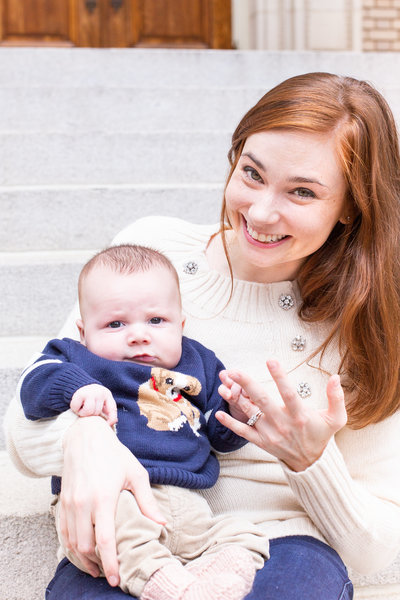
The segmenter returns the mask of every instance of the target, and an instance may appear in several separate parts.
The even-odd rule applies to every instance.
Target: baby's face
[[[122,274],[102,266],[94,268],[85,278],[81,292],[81,319],[77,323],[81,337],[81,342],[94,354],[115,361],[130,361],[151,366],[162,366],[166,368],[174,368],[180,360],[182,348],[182,333],[184,321],[182,313],[179,289],[173,274],[166,268],[157,266],[147,271],[130,274]]]

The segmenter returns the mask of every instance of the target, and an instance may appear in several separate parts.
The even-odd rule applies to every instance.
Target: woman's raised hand
[[[219,388],[219,393],[228,403],[232,400],[231,388],[233,383],[240,385],[244,393],[241,397],[240,408],[250,418],[260,410],[264,413],[258,418],[253,426],[240,422],[224,412],[217,412],[216,417],[223,424],[239,435],[252,442],[282,461],[294,471],[302,471],[311,465],[321,456],[331,437],[345,425],[347,420],[343,391],[338,374],[331,376],[326,389],[328,404],[327,409],[318,411],[307,406],[298,395],[281,366],[276,360],[267,361],[267,366],[277,386],[283,402],[278,402],[270,398],[262,385],[256,382],[244,373],[237,371],[223,371],[220,375],[222,384]]]
[[[95,552],[96,546],[100,556],[104,572],[110,585],[115,586],[119,584],[119,574],[116,547],[114,518],[120,492],[125,489],[129,490],[133,493],[140,508],[144,515],[159,523],[166,523],[151,492],[148,473],[128,449],[120,442],[105,420],[100,417],[79,418],[64,437],[64,465],[60,500],[59,525],[64,545],[74,553],[94,577],[99,575],[99,560]]]

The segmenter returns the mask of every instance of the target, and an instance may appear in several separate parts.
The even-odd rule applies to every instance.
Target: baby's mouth
[[[155,357],[151,355],[145,354],[138,354],[128,359],[134,362],[141,362],[146,363],[151,362],[153,361]]]

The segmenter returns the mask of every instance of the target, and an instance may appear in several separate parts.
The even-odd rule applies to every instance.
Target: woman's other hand
[[[64,465],[60,499],[59,526],[64,545],[76,555],[94,577],[99,575],[99,560],[95,551],[96,546],[100,557],[105,574],[110,585],[115,586],[119,583],[118,564],[116,548],[114,517],[120,492],[125,489],[133,493],[143,514],[156,522],[164,524],[165,520],[159,510],[150,487],[148,473],[129,450],[121,443],[102,417],[86,417],[78,420],[68,431],[64,438]]]
[[[267,365],[280,393],[283,403],[276,402],[269,397],[262,385],[256,382],[244,373],[237,371],[222,372],[221,377],[222,384],[219,389],[221,396],[229,403],[231,399],[230,380],[241,386],[244,392],[240,407],[250,419],[259,409],[263,413],[253,426],[238,421],[222,411],[217,412],[216,417],[223,424],[239,435],[252,442],[284,462],[288,467],[295,471],[302,471],[311,465],[321,456],[331,437],[345,425],[347,420],[343,391],[338,374],[331,376],[327,385],[328,408],[318,411],[309,407],[303,402],[290,383],[286,374],[278,362],[273,360],[267,361]]]

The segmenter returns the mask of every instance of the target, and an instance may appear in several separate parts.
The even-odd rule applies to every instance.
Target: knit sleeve
[[[17,394],[20,400],[26,417],[33,420],[53,417],[69,409],[72,397],[79,388],[92,384],[100,384],[97,380],[92,377],[78,365],[69,361],[69,349],[72,341],[55,339],[50,341],[37,359],[24,370],[17,387]]]
[[[400,460],[400,412],[382,422],[356,431],[346,428],[337,434],[336,440],[332,439],[319,460],[304,471],[296,473],[282,465],[290,487],[329,544],[337,551],[348,566],[362,574],[369,574],[389,566],[400,549],[400,483],[398,475]]]

